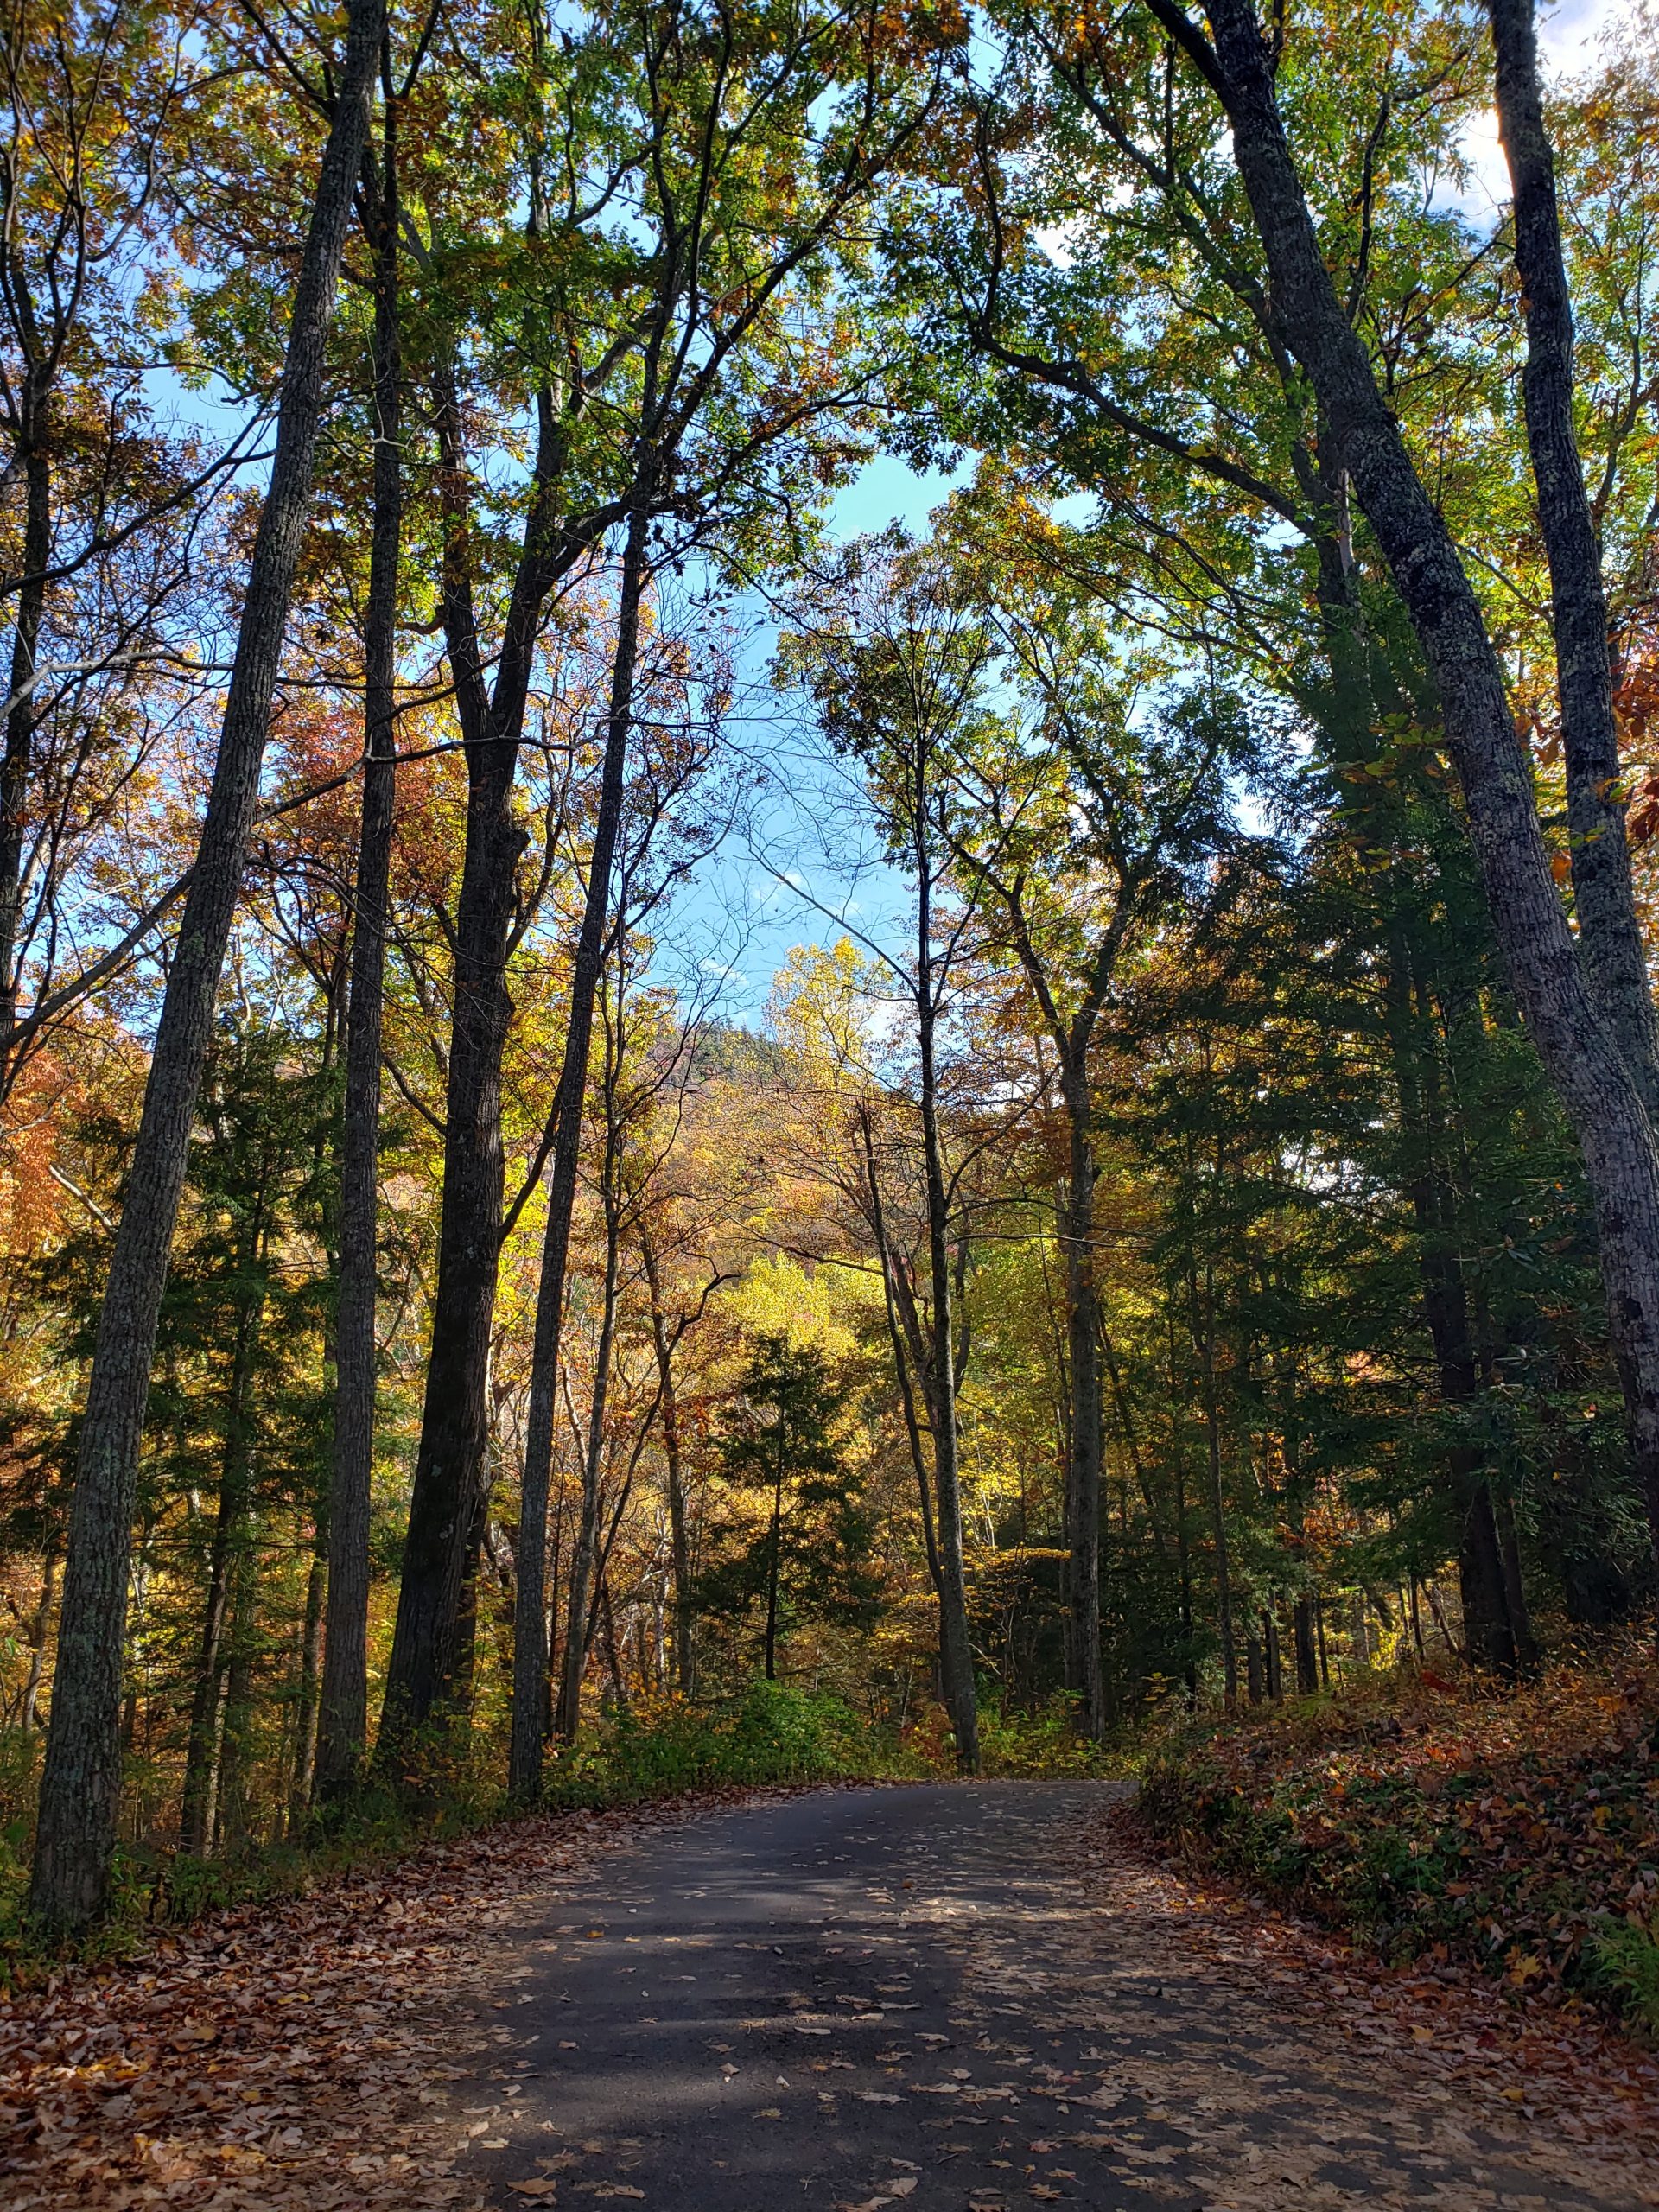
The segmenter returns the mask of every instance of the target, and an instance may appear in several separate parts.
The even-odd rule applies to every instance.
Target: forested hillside
[[[9,1915],[56,1933],[224,1893],[268,1855],[689,1780],[843,1771],[1090,1771],[1155,1724],[1352,1688],[1390,1667],[1503,1688],[1653,1605],[1659,1510],[1659,1047],[1650,985],[1659,870],[1659,22],[1610,16],[1599,43],[1537,50],[1529,0],[1071,8],[949,0],[354,0],[262,13],[247,0],[7,0],[0,51],[0,576],[9,658],[0,778],[0,1872]]]

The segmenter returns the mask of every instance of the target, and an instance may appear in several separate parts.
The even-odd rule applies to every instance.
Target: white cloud
[[[1561,0],[1561,5],[1539,13],[1538,33],[1541,60],[1548,76],[1575,74],[1595,62],[1605,31],[1630,15],[1630,0]],[[1490,224],[1510,202],[1510,181],[1495,111],[1488,110],[1474,119],[1464,132],[1459,149],[1470,168],[1469,182],[1460,194],[1446,188],[1439,196],[1445,203],[1459,205],[1475,223]]]
[[[1541,12],[1538,26],[1541,55],[1546,68],[1554,73],[1575,72],[1595,61],[1603,31],[1630,13],[1627,0],[1561,0],[1561,5]]]

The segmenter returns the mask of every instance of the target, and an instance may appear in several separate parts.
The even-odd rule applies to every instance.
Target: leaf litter
[[[488,2202],[481,2178],[465,2171],[465,2149],[498,2141],[490,2122],[448,2109],[480,2054],[516,2041],[502,2020],[516,2005],[493,1936],[553,1884],[581,1877],[615,1844],[711,1808],[774,1793],[701,1793],[668,1805],[521,1818],[331,1881],[287,1904],[231,1910],[192,1929],[166,1931],[143,1955],[113,1968],[69,1968],[42,1987],[0,1998],[0,2197],[10,2212],[121,2212],[153,2204],[187,2212],[469,2212]],[[556,2182],[529,2176],[516,2187],[520,2201],[556,2201]],[[593,2193],[638,2199],[639,2188],[610,2183]]]
[[[984,2119],[926,2119],[938,2095],[999,2115],[981,2144],[925,2136],[848,2211],[938,2202],[944,2212],[1006,2212],[1018,2202],[1094,2202],[1098,2160],[1152,2204],[1239,2212],[1306,2212],[1338,2203],[1485,2205],[1652,2206],[1659,2063],[1619,2037],[1444,1976],[1389,1974],[1350,1948],[1218,1882],[1185,1878],[1120,1808],[1106,1819],[1045,1819],[1042,1852],[1020,1852],[1006,1820],[986,1835],[979,1906],[965,1916],[949,1894],[907,1904],[899,1934],[906,1965],[925,1951],[959,1969],[952,2020],[990,2064],[926,2082],[892,2065],[883,2090],[853,2092],[867,2127],[986,2128]],[[474,2211],[491,2199],[468,2152],[504,2142],[512,2082],[475,2101],[478,2069],[523,2048],[509,1933],[565,1882],[587,1880],[608,1848],[707,1808],[706,1800],[652,1810],[518,1821],[272,1909],[229,1913],[118,1970],[81,1971],[0,2008],[0,2192],[10,2212],[119,2212],[155,2203],[192,2212]],[[576,2180],[565,2150],[493,2183],[507,2204],[646,2201],[650,2192],[620,2177]],[[981,2160],[1001,2171],[995,2188],[972,2172]],[[581,2151],[615,2161],[597,2135]]]

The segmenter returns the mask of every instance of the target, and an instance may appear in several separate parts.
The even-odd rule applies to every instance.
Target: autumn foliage
[[[1649,1637],[1634,1632],[1565,1655],[1544,1679],[1510,1691],[1421,1668],[1402,1668],[1335,1699],[1210,1730],[1176,1732],[1155,1748],[1145,1770],[1139,1804],[1155,1831],[1169,1842],[1280,1896],[1400,1962],[1473,1964],[1515,1992],[1606,2005],[1659,2030],[1659,1680]]]

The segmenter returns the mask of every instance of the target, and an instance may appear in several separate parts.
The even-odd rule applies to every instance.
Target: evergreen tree
[[[700,1607],[709,1615],[747,1620],[758,1606],[763,1611],[762,1656],[766,1678],[776,1679],[779,1635],[805,1619],[855,1626],[873,1618],[878,1584],[870,1567],[872,1527],[858,1491],[845,1471],[836,1434],[845,1414],[846,1394],[834,1383],[823,1353],[778,1333],[760,1338],[717,1439],[721,1478],[732,1493],[762,1504],[761,1525],[754,1529],[752,1516],[729,1522],[714,1540],[722,1549],[703,1576]]]

